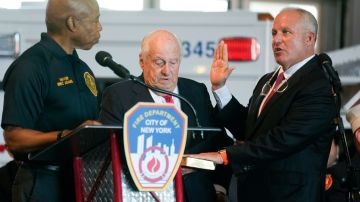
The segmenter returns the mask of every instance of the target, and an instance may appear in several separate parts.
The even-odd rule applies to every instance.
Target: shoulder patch
[[[85,72],[83,76],[86,84],[89,89],[94,96],[97,96],[98,93],[94,77],[88,72]]]

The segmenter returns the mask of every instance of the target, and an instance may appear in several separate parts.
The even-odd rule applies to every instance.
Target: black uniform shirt
[[[1,125],[3,128],[8,125],[17,126],[41,131],[45,132],[50,131],[68,129],[73,129],[84,121],[90,119],[96,119],[98,110],[97,107],[97,90],[95,80],[92,72],[88,66],[80,59],[75,50],[72,55],[68,55],[61,47],[46,34],[42,32],[41,37],[41,41],[36,44],[23,53],[8,69],[3,79],[5,93],[4,106]]]

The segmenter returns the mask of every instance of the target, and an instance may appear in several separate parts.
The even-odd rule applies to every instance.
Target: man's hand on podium
[[[87,120],[80,125],[77,127],[79,128],[83,127],[87,125],[97,125],[98,126],[103,125],[101,122],[93,120]]]
[[[97,121],[93,120],[87,120],[85,121],[76,128],[76,129],[79,128],[83,127],[87,125],[103,125],[103,124]],[[72,130],[65,129],[61,131],[60,131],[57,136],[57,140],[59,140],[68,135],[72,133]]]
[[[77,128],[81,128],[87,125],[96,126],[104,125],[101,123],[101,122],[93,120],[87,120],[85,121],[76,128],[77,130]],[[69,130],[71,131],[67,134],[69,134],[73,131]]]

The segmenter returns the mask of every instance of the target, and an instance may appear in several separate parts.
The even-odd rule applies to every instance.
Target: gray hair
[[[302,18],[304,27],[310,31],[314,33],[315,37],[315,42],[317,38],[318,28],[318,23],[316,19],[313,14],[306,10],[299,8],[286,8],[282,10],[281,9],[280,13],[290,11],[294,11],[298,13]]]

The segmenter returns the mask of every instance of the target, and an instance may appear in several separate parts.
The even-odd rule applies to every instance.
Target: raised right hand
[[[221,41],[215,50],[213,61],[211,67],[210,75],[210,79],[212,86],[212,90],[216,90],[224,86],[228,77],[234,69],[234,67],[229,67],[228,62],[228,54],[227,45],[223,42],[225,41]]]

